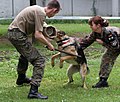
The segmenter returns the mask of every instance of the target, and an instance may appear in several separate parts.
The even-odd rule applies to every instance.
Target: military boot
[[[48,96],[43,96],[42,94],[38,93],[38,86],[31,85],[30,91],[28,95],[28,98],[31,99],[48,99]]]
[[[25,74],[18,74],[18,77],[16,83],[18,85],[23,85],[24,83],[29,84],[31,80],[31,78],[27,78]]]
[[[97,85],[93,85],[92,88],[100,88],[105,87],[109,87],[107,80],[109,78],[103,78],[101,77],[98,83],[95,84]]]

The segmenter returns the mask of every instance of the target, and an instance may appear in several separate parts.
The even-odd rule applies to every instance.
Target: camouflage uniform
[[[113,67],[114,63],[116,59],[120,53],[120,48],[113,48],[108,44],[103,41],[103,46],[107,48],[106,51],[102,57],[100,68],[99,77],[104,77],[102,78],[108,79],[110,73]],[[120,28],[114,27],[108,27],[105,29],[103,29],[103,33],[101,34],[94,32],[93,32],[88,36],[84,37],[86,38],[80,39],[79,40],[80,44],[82,48],[83,49],[87,48],[89,46],[95,41],[97,40],[95,39],[99,39],[103,40],[104,36],[102,35],[109,33],[107,32],[112,30],[116,32],[117,32],[119,40],[120,43],[120,34],[119,36],[120,32]]]
[[[29,62],[34,66],[33,71],[32,79],[31,84],[39,86],[40,81],[41,82],[44,72],[44,68],[45,58],[39,53],[37,49],[33,47],[30,41],[28,41],[28,39],[26,35],[27,34],[22,33],[24,32],[19,31],[19,29],[15,29],[12,31],[8,31],[8,38],[10,41],[21,55],[20,56],[17,69],[18,74],[22,74],[26,73],[28,66],[28,62]]]
[[[32,84],[30,85],[40,86],[40,83],[42,79],[44,72],[45,63],[45,59],[38,51],[34,46],[33,48],[31,41],[28,40],[28,35],[30,34],[34,34],[36,30],[37,31],[43,31],[43,25],[45,20],[46,14],[43,8],[39,6],[35,5],[36,6],[31,6],[26,8],[16,16],[16,17],[10,25],[8,29],[8,38],[10,41],[20,54],[20,56],[17,69],[18,74],[25,74],[27,70],[28,66],[28,62],[29,62],[34,66],[33,71],[32,79],[30,83]]]

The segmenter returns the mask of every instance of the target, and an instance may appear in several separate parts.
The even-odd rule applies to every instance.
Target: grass
[[[88,60],[88,65],[90,69],[90,74],[88,74],[86,82],[87,82],[88,89],[86,90],[81,87],[81,81],[82,81],[78,72],[74,76],[74,83],[73,83],[69,85],[65,85],[66,81],[67,83],[67,78],[66,71],[69,64],[65,62],[64,64],[64,68],[60,69],[59,66],[59,60],[56,60],[56,66],[52,68],[50,64],[50,56],[57,52],[52,52],[47,50],[42,46],[37,44],[35,45],[39,50],[42,54],[46,56],[46,66],[44,76],[40,87],[39,90],[42,94],[50,96],[48,100],[40,100],[32,99],[34,100],[29,100],[26,98],[28,94],[30,86],[28,86],[18,87],[15,83],[17,76],[16,69],[19,55],[17,51],[13,48],[13,46],[8,43],[4,42],[3,42],[1,43],[0,44],[0,81],[0,102],[51,102],[120,102],[120,82],[119,77],[120,79],[120,73],[119,75],[120,70],[119,68],[120,66],[119,61],[120,63],[120,58],[119,56],[117,60],[112,71],[108,80],[110,87],[106,88],[96,89],[91,88],[91,86],[97,82],[98,82],[99,64],[100,66],[101,57],[105,49],[96,43],[93,44],[88,48],[85,51],[86,56]],[[65,31],[71,36],[78,36],[80,37],[85,35],[89,33],[91,31],[90,30],[86,24],[54,24],[56,27]],[[32,65],[30,65],[27,72],[27,76],[31,78],[32,72]],[[4,29],[7,29],[7,25],[1,25],[2,27],[0,28]],[[117,24],[113,24],[113,25],[120,26],[120,24],[115,23]],[[5,30],[3,34],[7,31]]]
[[[8,25],[0,25],[0,36],[5,36],[7,32]]]

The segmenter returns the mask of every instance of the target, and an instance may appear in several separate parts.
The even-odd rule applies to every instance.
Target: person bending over
[[[53,0],[49,2],[46,7],[41,7],[37,5],[27,7],[20,12],[9,26],[8,31],[8,38],[9,40],[17,50],[20,54],[20,56],[17,69],[18,77],[16,83],[17,85],[21,85],[25,83],[30,83],[31,87],[28,96],[28,98],[47,99],[48,97],[46,96],[41,95],[43,94],[38,93],[38,87],[39,87],[43,77],[45,64],[45,59],[32,44],[28,39],[28,35],[31,34],[42,43],[48,46],[48,47],[51,51],[54,50],[54,46],[45,38],[42,32],[43,32],[43,25],[45,21],[46,15],[48,18],[52,17],[60,11],[60,5],[58,1],[57,0]],[[33,71],[32,78],[30,79],[26,77],[26,72],[28,68],[28,62],[30,62],[33,66]]]
[[[99,75],[99,82],[92,86],[94,88],[108,87],[109,86],[107,80],[111,72],[115,61],[120,53],[120,28],[116,27],[108,27],[109,23],[108,20],[104,19],[100,16],[95,16],[91,18],[90,18],[88,22],[92,31],[92,33],[87,36],[86,37],[81,39],[82,38],[79,38],[80,48],[84,49],[91,45],[94,41],[96,41],[103,46],[107,48],[103,56],[102,56],[100,68]]]

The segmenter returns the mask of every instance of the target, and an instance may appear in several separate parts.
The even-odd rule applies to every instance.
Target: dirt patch
[[[0,43],[10,43],[8,39],[6,38],[8,37],[0,37]]]
[[[0,37],[0,46],[1,50],[4,50],[4,48],[11,47],[12,47],[12,46],[11,42],[6,38],[8,37]]]

